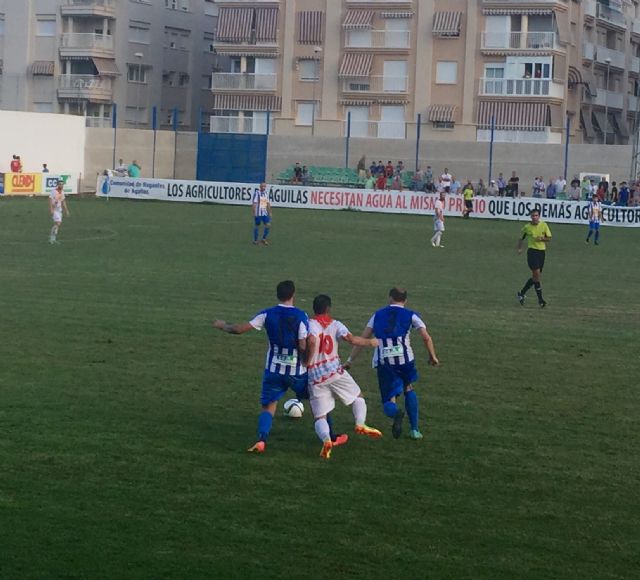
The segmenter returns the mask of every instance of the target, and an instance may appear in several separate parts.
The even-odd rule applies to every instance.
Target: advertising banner
[[[4,176],[4,193],[14,195],[31,195],[40,194],[42,191],[42,174],[38,173],[6,173]]]
[[[327,209],[422,215],[433,215],[437,195],[408,191],[379,191],[356,189],[323,188],[289,185],[269,185],[268,189],[273,207],[313,209]],[[122,198],[200,203],[204,202],[239,205],[251,205],[252,194],[258,184],[131,178],[118,178],[99,176],[96,190],[98,195]],[[537,208],[541,213],[542,220],[552,223],[568,223],[583,224],[587,222],[589,202],[529,198],[483,197],[474,197],[472,217],[481,218],[527,221],[530,210]],[[602,206],[606,226],[640,227],[640,207]],[[462,195],[448,195],[445,201],[445,216],[461,216],[464,204]]]
[[[50,195],[56,188],[58,181],[61,180],[64,182],[64,186],[63,190],[66,195],[77,193],[77,187],[79,179],[79,174],[56,174],[46,173],[42,175],[43,194]]]

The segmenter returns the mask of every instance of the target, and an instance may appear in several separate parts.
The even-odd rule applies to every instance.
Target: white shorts
[[[60,212],[54,211],[52,218],[54,223],[61,223],[62,219],[62,212]]]
[[[442,220],[435,220],[434,223],[434,231],[439,232],[444,232],[445,230],[444,221]]]
[[[328,414],[335,408],[335,397],[338,397],[346,406],[351,405],[360,394],[360,388],[350,374],[345,370],[338,378],[327,383],[323,383],[319,385],[309,385],[311,409],[315,418]]]

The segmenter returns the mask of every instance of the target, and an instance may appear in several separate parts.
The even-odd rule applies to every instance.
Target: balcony
[[[640,104],[640,98],[632,95],[628,95],[628,109],[629,113],[633,113],[637,114],[639,111],[638,107]]]
[[[58,92],[58,98],[63,100],[65,99],[84,100],[97,103],[111,103],[113,100],[113,91],[112,78],[106,77],[87,75],[63,75],[57,78]]]
[[[212,73],[212,91],[275,91],[277,87],[277,74],[236,73]]]
[[[61,58],[86,57],[94,57],[114,58],[114,44],[112,36],[92,33],[66,33],[61,36],[60,51]]]
[[[527,33],[517,32],[481,32],[481,49],[486,51],[499,50],[525,50],[529,51],[533,50],[548,51],[561,49],[558,43],[556,32],[551,31],[545,32],[531,32]]]
[[[629,71],[631,73],[640,74],[640,58],[632,56],[631,57]]]
[[[350,137],[359,138],[406,139],[406,123],[402,122],[357,120],[351,120]],[[343,121],[343,136],[347,136],[348,127],[347,126],[347,121]]]
[[[541,97],[562,99],[565,95],[565,89],[564,84],[558,83],[550,79],[517,79],[495,78],[481,78],[479,94],[483,96],[526,97]]]
[[[365,93],[400,94],[406,94],[408,91],[408,77],[391,77],[378,75],[374,75],[369,77],[346,79],[343,80],[342,93],[356,93],[360,94]]]
[[[595,60],[600,64],[607,65],[607,59],[610,59],[610,66],[623,70],[626,68],[626,57],[625,53],[598,45],[597,44],[595,51]]]
[[[114,0],[63,0],[61,7],[61,14],[64,16],[83,16],[98,17],[115,18],[116,13]]]
[[[494,130],[494,142],[513,143],[529,143],[552,144],[560,144],[562,139],[562,133],[551,132],[549,128],[541,130],[533,130],[527,127],[514,127],[507,129]],[[491,130],[485,129],[477,129],[476,138],[478,142],[491,142]]]
[[[624,96],[622,93],[618,93],[598,88],[596,96],[593,100],[593,104],[598,105],[605,107],[617,109],[623,109]]]
[[[210,133],[232,133],[255,134],[267,134],[267,125],[266,116],[260,117],[221,116],[210,116]],[[273,133],[273,116],[271,116],[270,128],[269,133]]]
[[[345,48],[352,49],[362,48],[371,49],[410,49],[410,31],[374,30],[348,30],[345,34]]]
[[[623,13],[610,7],[600,3],[596,3],[596,18],[606,22],[611,25],[621,28],[626,29],[627,26],[625,17]]]
[[[583,58],[587,60],[593,61],[595,59],[596,51],[595,45],[593,43],[585,42],[583,44]]]

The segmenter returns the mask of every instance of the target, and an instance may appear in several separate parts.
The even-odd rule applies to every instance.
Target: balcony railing
[[[597,45],[595,49],[596,54],[595,58],[598,63],[607,64],[607,59],[610,59],[610,65],[617,68],[622,69],[626,69],[626,54],[620,51]]]
[[[60,49],[62,53],[86,53],[90,52],[103,53],[113,53],[114,47],[113,37],[109,35],[105,35],[92,33],[64,33],[61,38]],[[74,54],[69,54],[69,56],[74,56]]]
[[[63,99],[74,99],[89,100],[103,102],[112,102],[113,92],[112,78],[88,75],[63,75],[57,78],[58,90],[58,98]]]
[[[598,2],[596,6],[596,17],[600,19],[608,22],[617,26],[626,28],[626,20],[624,14],[621,12]]]
[[[265,117],[255,118],[251,117],[229,116],[210,116],[210,133],[238,133],[263,134],[267,134],[267,122]],[[271,116],[271,120],[269,133],[273,133],[273,116]]]
[[[545,97],[564,98],[564,86],[549,79],[519,79],[497,78],[480,78],[480,94],[485,96],[534,97]]]
[[[347,93],[390,93],[403,94],[408,92],[408,77],[394,77],[375,75],[369,77],[346,79],[343,82],[342,92]]]
[[[99,128],[112,128],[112,119],[107,117],[87,116],[85,119],[86,127]]]
[[[495,130],[493,136],[494,142],[515,143],[532,143],[561,144],[562,134],[551,132],[549,128],[545,128],[541,129],[528,127],[512,127],[505,129]],[[477,129],[477,134],[476,138],[478,142],[490,142],[492,137],[490,129]]]
[[[61,15],[70,16],[76,15],[81,16],[92,16],[115,17],[115,4],[114,0],[63,0],[61,7]]]
[[[272,91],[277,88],[277,74],[237,73],[213,73],[212,78],[212,90],[243,90]]]
[[[350,136],[358,138],[377,138],[402,139],[406,138],[406,122],[384,121],[375,121],[355,120],[351,119]],[[343,135],[347,136],[347,121],[343,121]]]
[[[630,66],[629,68],[630,72],[633,72],[637,74],[640,73],[640,58],[633,56],[631,56]]]
[[[618,109],[622,109],[623,107],[624,96],[622,93],[618,93],[598,88],[597,93],[593,101],[594,104]]]
[[[481,32],[481,49],[487,49],[531,50],[551,50],[559,48],[556,32],[551,31],[545,32],[530,32],[526,33],[520,32]]]
[[[345,42],[345,48],[373,48],[396,49],[406,49],[410,48],[410,31],[374,30],[350,30],[346,31]]]

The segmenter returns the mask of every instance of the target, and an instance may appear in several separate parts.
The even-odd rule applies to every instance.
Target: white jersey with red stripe
[[[309,334],[316,338],[317,344],[314,355],[307,368],[310,385],[314,386],[330,382],[338,378],[344,373],[338,352],[338,341],[351,333],[341,322],[325,317],[319,318],[312,318],[309,322]]]

